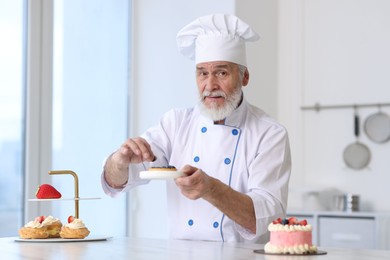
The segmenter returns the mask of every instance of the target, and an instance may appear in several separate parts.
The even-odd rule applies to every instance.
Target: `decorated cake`
[[[308,224],[307,220],[303,220],[299,221],[296,217],[291,217],[287,219],[283,219],[279,218],[268,225],[268,229],[270,232],[270,241],[265,245],[264,250],[266,253],[277,254],[313,254],[317,252],[317,247],[312,244],[312,225]]]

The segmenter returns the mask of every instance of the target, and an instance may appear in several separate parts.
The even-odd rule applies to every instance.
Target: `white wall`
[[[382,0],[345,0],[341,1],[329,0],[299,1],[280,1],[279,27],[279,120],[287,126],[290,134],[293,153],[294,169],[291,183],[290,208],[307,208],[303,202],[307,194],[302,197],[298,191],[311,190],[324,190],[335,188],[343,192],[355,193],[361,195],[361,210],[389,211],[390,207],[385,198],[390,195],[388,187],[390,180],[388,155],[390,154],[390,142],[379,144],[370,141],[361,129],[360,141],[370,148],[372,157],[369,167],[358,171],[347,168],[343,160],[343,151],[347,145],[355,141],[353,133],[353,109],[323,110],[318,113],[314,111],[301,111],[300,106],[312,106],[317,102],[323,105],[358,104],[389,102],[390,96],[390,79],[387,72],[390,67],[390,32],[388,28],[390,21],[390,2]],[[377,112],[377,107],[358,109],[362,124],[369,114]],[[331,198],[328,198],[324,207],[331,207]],[[390,107],[381,109],[390,114]]]
[[[236,0],[236,14],[253,27],[259,34],[261,38],[258,42],[247,44],[248,67],[250,72],[250,84],[244,89],[244,93],[249,102],[261,108],[273,117],[277,117],[278,112],[277,81],[278,72],[277,69],[277,56],[278,47],[277,42],[278,32],[277,28],[278,24],[277,16],[278,10],[278,1],[272,0]]]

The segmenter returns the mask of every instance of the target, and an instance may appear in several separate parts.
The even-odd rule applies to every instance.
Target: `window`
[[[79,202],[80,217],[84,221],[94,234],[124,235],[126,231],[126,196],[116,199],[109,198],[103,193],[100,182],[103,159],[120,146],[127,136],[128,79],[129,41],[129,0],[83,0],[55,0],[54,5],[54,16],[53,109],[52,169],[57,170],[72,170],[77,173],[79,180],[79,191],[80,197],[101,197],[101,200],[83,200]],[[68,197],[74,194],[73,177],[62,175],[52,175],[53,184],[62,192],[64,197]],[[74,215],[74,209],[73,202],[57,202],[61,205],[51,205],[56,216],[65,221],[69,215]]]
[[[23,199],[23,159],[24,139],[23,135],[24,127],[24,95],[25,91],[24,82],[25,53],[24,49],[25,35],[25,2],[22,0],[4,0],[0,2],[0,33],[1,37],[0,46],[0,151],[0,223],[8,223],[0,228],[0,237],[17,235],[17,231],[21,224],[23,208],[22,197]]]
[[[48,1],[2,0],[0,4],[0,82],[0,221],[7,224],[0,229],[0,236],[17,236],[17,232],[21,225],[38,214],[55,216],[66,222],[68,215],[74,215],[74,201],[29,202],[27,198],[33,198],[38,184],[50,182],[67,198],[74,196],[73,176],[46,175],[47,170],[74,170],[79,176],[79,195],[83,198],[100,197],[100,200],[83,200],[79,202],[80,216],[94,235],[124,235],[127,230],[127,210],[126,195],[113,200],[103,193],[100,182],[103,160],[127,138],[129,59],[130,0],[64,0]],[[53,39],[51,28],[51,17],[53,17]],[[31,30],[27,41],[26,30]],[[27,27],[24,21],[29,21]],[[53,70],[50,69],[53,60]]]

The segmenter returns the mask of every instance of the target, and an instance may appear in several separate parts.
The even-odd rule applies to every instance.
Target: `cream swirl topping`
[[[273,245],[269,242],[264,247],[265,252],[269,253],[282,254],[298,254],[313,253],[317,252],[317,247],[313,245],[311,246],[307,245],[307,244],[288,247],[277,246]]]
[[[37,218],[32,221],[28,222],[25,226],[25,227],[30,228],[41,228],[45,226],[50,225],[52,224],[61,221],[57,218],[55,218],[51,216],[47,216],[42,222],[42,224],[39,220],[39,218]]]
[[[43,224],[36,220],[34,220],[29,222],[24,226],[27,228],[42,228],[43,226]]]
[[[75,219],[70,223],[66,224],[65,226],[71,229],[76,229],[85,228],[85,225],[81,219]]]
[[[47,216],[42,223],[42,225],[50,225],[52,224],[61,221],[57,218],[55,218],[51,216]]]

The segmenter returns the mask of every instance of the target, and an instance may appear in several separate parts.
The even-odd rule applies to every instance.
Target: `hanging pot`
[[[378,112],[371,115],[365,120],[364,127],[365,132],[368,138],[374,142],[378,143],[382,143],[387,142],[390,138],[390,117],[386,114],[380,111],[380,108]]]
[[[344,151],[343,156],[345,162],[348,167],[358,170],[367,167],[369,163],[371,158],[371,154],[369,148],[364,144],[359,142],[358,138],[359,136],[360,129],[359,120],[359,116],[355,112],[354,119],[354,133],[356,138],[355,142],[347,146]]]

